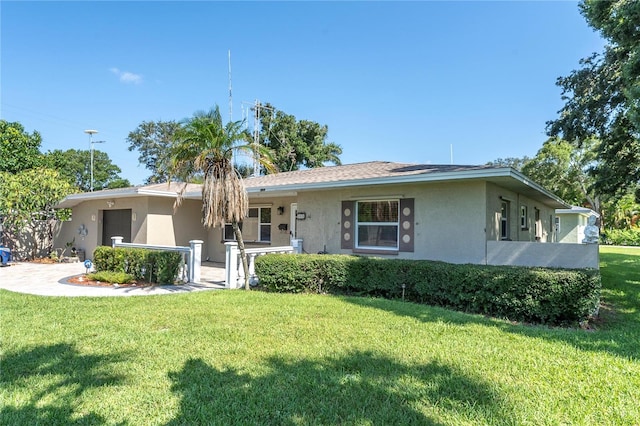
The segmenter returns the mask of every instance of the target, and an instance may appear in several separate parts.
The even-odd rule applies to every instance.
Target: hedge
[[[114,248],[105,246],[95,248],[93,261],[96,271],[107,271],[120,272],[131,274],[135,279],[147,281],[152,283],[167,284],[174,284],[177,276],[182,265],[182,257],[181,253],[169,251],[157,251],[146,249],[119,247]]]
[[[268,291],[285,292],[304,292],[361,295],[405,300],[424,304],[441,306],[465,312],[482,314],[517,321],[555,325],[574,324],[587,319],[596,312],[599,303],[601,284],[599,271],[476,265],[462,265],[431,261],[372,258],[340,255],[310,255],[270,254],[256,258],[256,273],[259,277],[261,286]]]

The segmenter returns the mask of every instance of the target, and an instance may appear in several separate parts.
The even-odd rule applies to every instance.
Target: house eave
[[[267,194],[275,196],[281,193],[356,187],[421,183],[472,180],[484,180],[504,185],[503,179],[512,179],[517,183],[518,189],[527,189],[533,193],[539,193],[546,202],[556,208],[566,208],[570,206],[558,197],[515,170],[508,168],[501,168],[435,173],[415,174],[400,176],[391,176],[376,178],[368,178],[306,183],[248,187],[247,191],[250,196],[259,194],[263,196]]]

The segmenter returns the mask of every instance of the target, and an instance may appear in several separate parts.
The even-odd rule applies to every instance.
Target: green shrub
[[[135,279],[148,281],[152,283],[167,284],[173,284],[182,265],[182,254],[178,252],[166,251],[158,251],[145,249],[120,247],[112,248],[113,247],[99,246],[94,252],[94,263],[96,271],[113,271],[131,274]]]
[[[87,278],[93,281],[99,281],[111,283],[117,283],[121,284],[130,283],[134,281],[134,277],[130,274],[125,273],[121,272],[109,271],[101,271],[86,275]]]
[[[609,229],[603,232],[601,236],[602,244],[610,245],[629,246],[640,246],[640,227],[635,227],[628,229]]]
[[[442,262],[376,258],[336,255],[295,255],[273,254],[256,258],[256,272],[260,279],[260,285],[269,291],[284,292],[316,292],[352,294],[397,299],[404,296],[405,300],[432,305],[437,305],[467,312],[484,314],[519,321],[549,324],[573,324],[586,319],[595,312],[599,302],[601,284],[599,270],[569,270],[559,269],[450,264]]]

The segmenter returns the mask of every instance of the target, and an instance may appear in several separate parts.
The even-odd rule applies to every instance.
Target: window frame
[[[248,218],[257,219],[256,224],[256,234],[258,239],[254,240],[244,240],[248,243],[259,243],[264,244],[271,243],[271,228],[272,222],[262,222],[262,210],[267,209],[272,210],[272,206],[267,206],[262,205],[258,206],[250,206],[245,219]],[[222,231],[222,238],[223,242],[233,242],[237,241],[232,229],[232,223],[226,223]],[[268,227],[269,231],[269,239],[262,239],[262,231],[263,227]],[[241,232],[245,220],[238,222]],[[257,215],[253,214],[252,210],[257,210]],[[232,238],[229,238],[228,232],[231,232]],[[269,213],[271,219],[272,212]]]
[[[520,208],[520,228],[523,230],[528,230],[528,206],[526,205],[521,205]]]
[[[401,217],[400,206],[401,202],[399,198],[355,200],[354,231],[355,229],[354,248],[355,251],[383,251],[400,252],[400,238]],[[396,207],[395,214],[396,218],[396,222],[361,222],[359,219],[361,204],[368,203],[379,203],[382,202],[396,202]],[[362,226],[395,227],[395,246],[371,245],[360,245],[360,227]]]
[[[509,240],[510,236],[509,221],[509,213],[510,205],[509,201],[501,200],[500,223],[500,240]]]

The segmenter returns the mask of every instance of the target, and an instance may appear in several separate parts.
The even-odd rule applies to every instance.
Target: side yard
[[[600,424],[635,425],[640,417],[640,262],[640,249],[601,247],[603,294],[602,319],[595,330],[532,327],[410,303],[378,299],[233,291],[136,298],[50,298],[0,291],[2,363],[0,370],[0,424],[136,424],[159,425],[202,424],[238,425],[251,424],[425,424],[512,425]]]

